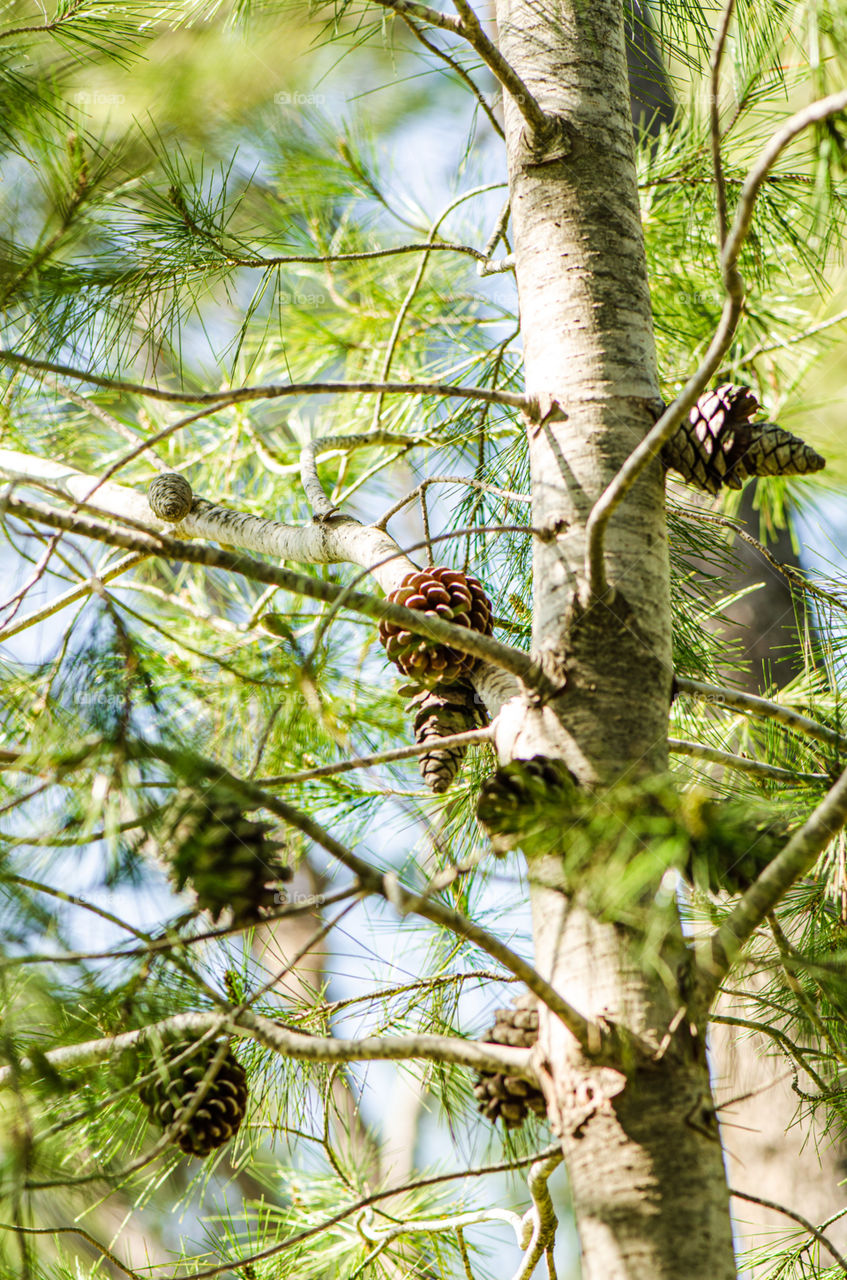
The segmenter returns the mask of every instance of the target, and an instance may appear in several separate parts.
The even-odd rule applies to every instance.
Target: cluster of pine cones
[[[542,1093],[527,1080],[500,1072],[495,1073],[479,1072],[474,1088],[479,1111],[493,1123],[501,1118],[507,1130],[521,1126],[531,1113],[541,1118],[547,1117],[546,1104]],[[495,1023],[484,1038],[485,1042],[523,1048],[532,1048],[538,1039],[538,1014],[536,997],[528,992],[516,999],[510,1007],[495,1010]]]
[[[465,746],[440,747],[438,740],[477,728],[486,722],[485,712],[468,677],[477,663],[474,658],[455,649],[431,641],[385,619],[379,625],[379,635],[388,656],[413,683],[404,691],[412,697],[406,708],[413,715],[415,740],[429,749],[418,758],[423,779],[434,793],[445,792],[457,775],[467,750]],[[479,580],[444,566],[434,566],[407,574],[398,588],[389,594],[387,600],[486,635],[492,634],[492,606]]]
[[[678,472],[690,484],[716,496],[722,486],[740,490],[746,479],[755,476],[778,475],[802,475],[821,470],[825,465],[825,459],[796,436],[772,423],[750,421],[759,410],[759,403],[749,387],[726,383],[702,396],[665,447],[662,456],[665,466]]]

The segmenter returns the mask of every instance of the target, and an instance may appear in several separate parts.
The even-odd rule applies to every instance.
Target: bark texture
[[[587,598],[583,579],[584,529],[591,507],[650,426],[658,393],[649,296],[635,173],[622,6],[615,0],[586,4],[579,0],[498,0],[500,47],[552,120],[544,136],[529,137],[515,104],[507,104],[506,119],[513,225],[528,391],[547,416],[528,428],[533,493],[535,649],[560,692],[549,706],[508,707],[497,737],[501,759],[539,753],[562,756],[583,785],[601,787],[619,777],[665,767],[671,669],[668,558],[660,467],[649,467],[612,519],[605,548],[609,591],[602,600]],[[617,926],[595,920],[583,904],[566,896],[559,857],[551,856],[530,866],[537,966],[584,1015],[621,1024],[656,1046],[657,1063],[599,1067],[582,1054],[562,1025],[542,1013],[538,1052],[551,1118],[562,1136],[582,1246],[584,1280],[727,1280],[735,1274],[725,1178],[702,1038],[687,1022],[668,1034],[682,999],[673,982],[684,955],[679,930],[671,923],[661,962],[664,980],[640,964],[636,941]]]

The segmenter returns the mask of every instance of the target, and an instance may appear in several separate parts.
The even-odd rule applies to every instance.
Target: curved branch
[[[721,270],[726,296],[718,327],[699,366],[672,404],[664,409],[654,426],[629,457],[594,505],[586,525],[585,588],[588,596],[603,596],[608,590],[604,560],[605,533],[612,514],[645,469],[658,456],[689,410],[693,408],[728,349],[740,318],[746,290],[737,266],[740,253],[749,233],[757,197],[773,166],[787,146],[809,126],[847,109],[847,90],[819,100],[797,112],[774,134],[749,172],[740,191],[733,222],[721,254]]]
[[[524,1217],[524,1225],[531,1228],[531,1238],[526,1248],[526,1252],[512,1280],[530,1280],[540,1259],[554,1246],[558,1221],[548,1187],[549,1178],[563,1160],[562,1152],[558,1151],[532,1165],[528,1181],[528,1185],[533,1202],[533,1206]]]
[[[468,399],[509,406],[524,411],[532,411],[533,402],[525,395],[479,387],[430,382],[333,381],[246,386],[213,392],[179,392],[119,379],[112,379],[69,366],[26,356],[6,349],[0,349],[0,363],[37,371],[52,373],[124,394],[137,395],[168,403],[206,405],[227,405],[265,399],[274,399],[323,394],[397,394],[430,395]]]
[[[316,462],[318,455],[333,451],[350,451],[387,444],[404,448],[408,448],[432,443],[426,437],[411,435],[399,435],[388,430],[377,429],[367,433],[339,436],[327,436],[315,438],[302,447],[300,455],[300,479],[306,498],[316,518],[323,520],[336,513],[338,509],[328,497],[319,478]]]
[[[799,1224],[830,1252],[846,1277],[847,1275],[847,1260],[842,1256],[828,1237],[803,1216],[777,1203],[755,1195],[735,1189],[729,1187],[729,1195],[773,1210],[791,1219]]]

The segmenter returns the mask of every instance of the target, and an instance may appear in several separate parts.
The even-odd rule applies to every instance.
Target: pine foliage
[[[40,1280],[93,1276],[148,1238],[150,1259],[186,1276],[219,1266],[255,1278],[503,1275],[485,1240],[493,1206],[526,1206],[529,1159],[551,1141],[544,1121],[504,1135],[477,1117],[471,1072],[455,1065],[298,1062],[251,1038],[238,1044],[251,1102],[233,1139],[203,1161],[154,1144],[137,1091],[156,1069],[129,1048],[83,1068],[51,1062],[48,1052],[134,1032],[180,1014],[227,1015],[237,1006],[307,1036],[447,1035],[484,1041],[494,1008],[512,997],[512,976],[482,949],[375,901],[307,835],[284,834],[294,882],[279,891],[280,815],[225,792],[232,775],[303,811],[385,876],[463,913],[522,952],[529,942],[521,902],[534,867],[514,851],[496,860],[475,816],[496,765],[488,745],[471,745],[447,787],[424,785],[415,759],[303,777],[413,740],[402,677],[389,666],[370,620],[217,568],[149,556],[113,577],[124,552],[8,516],[3,525],[8,605],[0,622],[0,746],[7,769],[0,772],[0,1060],[13,1082],[0,1096],[0,1269]],[[433,33],[430,47],[373,4],[215,3],[177,6],[62,0],[52,13],[12,4],[0,33],[0,155],[6,186],[0,221],[0,307],[6,351],[55,368],[8,364],[0,409],[1,444],[145,490],[154,472],[181,471],[199,497],[297,525],[312,520],[299,480],[299,450],[312,438],[370,434],[372,443],[323,455],[320,476],[337,507],[368,521],[394,510],[389,527],[413,558],[484,578],[496,636],[528,651],[532,612],[525,426],[509,405],[425,395],[300,396],[215,405],[203,414],[137,390],[193,394],[249,385],[325,381],[428,381],[513,392],[521,390],[521,339],[513,275],[475,273],[505,195],[503,155],[467,76],[493,98],[478,60]],[[819,799],[841,766],[838,747],[681,693],[672,706],[671,736],[774,767],[767,778],[680,753],[654,793],[633,784],[601,810],[567,787],[540,823],[567,823],[572,881],[608,918],[629,926],[650,964],[679,894],[693,920],[716,919]],[[752,387],[770,417],[797,426],[830,330],[817,331],[845,223],[844,122],[836,119],[798,141],[766,184],[740,266],[752,290],[721,378]],[[707,100],[712,11],[695,0],[661,0],[653,18],[681,105],[674,125],[637,148],[663,394],[670,401],[711,339],[721,309]],[[758,1022],[795,1073],[800,1112],[820,1111],[834,1140],[846,1135],[847,879],[843,836],[780,907],[758,949]],[[749,164],[792,103],[843,84],[847,8],[744,1],[720,107],[729,205]],[[732,508],[703,507],[677,487],[668,500],[676,674],[723,684],[744,661],[720,636],[733,559]],[[847,594],[837,568],[828,580],[793,579],[802,672],[779,698],[839,735]],[[461,1167],[434,1167],[393,1192],[388,1151],[401,1080],[420,1094],[425,1138],[450,1130]],[[196,819],[175,850],[160,836],[187,795],[217,795],[224,780],[224,843]],[[201,893],[195,865],[248,836],[247,881]],[[758,488],[764,529],[822,491],[817,481],[772,479]],[[421,131],[444,123],[466,134],[421,180],[401,153]],[[770,1274],[801,1275],[802,1249],[790,1239]],[[274,69],[307,40],[314,48],[285,84]],[[194,66],[203,101],[189,101],[177,64]],[[339,564],[324,576],[357,588],[361,572]],[[56,489],[15,486],[34,501],[60,502]],[[244,48],[268,50],[246,76]],[[54,615],[43,602],[80,588]]]

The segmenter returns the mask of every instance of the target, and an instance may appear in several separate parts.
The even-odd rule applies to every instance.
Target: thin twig
[[[46,605],[25,615],[14,624],[0,630],[0,641],[4,641],[35,624],[39,623],[92,592],[101,584],[107,584],[136,566],[148,558],[147,553],[131,553],[115,563],[112,567],[92,577],[54,598]]]
[[[845,1276],[847,1276],[847,1262],[827,1236],[804,1217],[798,1213],[770,1200],[729,1187],[729,1195],[734,1198],[741,1199],[775,1211],[797,1222],[826,1248],[836,1261]]]
[[[384,356],[381,374],[384,383],[388,380],[401,331],[407,315],[423,279],[429,260],[429,253],[423,252],[412,280],[396,314]],[[433,222],[426,241],[433,242],[442,223],[458,206],[470,199],[491,189],[492,185],[487,183],[485,187],[464,192],[450,200],[448,204]],[[379,428],[384,398],[383,394],[379,394],[374,407],[371,428],[375,433]]]
[[[505,140],[504,131],[487,100],[486,96],[479,88],[471,76],[459,62],[446,51],[428,39],[414,21],[406,14],[401,13],[400,16],[421,44],[438,57],[462,80],[471,91],[477,102],[487,117],[492,127],[501,139]]]
[[[109,1249],[88,1232],[79,1227],[71,1226],[39,1227],[26,1226],[0,1222],[0,1229],[26,1235],[74,1235],[79,1237],[94,1249],[114,1267],[131,1280],[145,1280],[140,1273],[128,1267]]]
[[[604,559],[605,534],[611,516],[645,469],[659,454],[687,413],[696,403],[729,347],[741,315],[746,289],[737,267],[740,253],[749,233],[757,197],[770,171],[782,153],[799,134],[812,125],[847,109],[847,90],[814,102],[791,116],[771,138],[748,173],[740,191],[734,218],[721,254],[721,270],[726,296],[719,323],[703,359],[672,404],[666,407],[653,427],[629,457],[594,505],[586,525],[585,588],[586,600],[606,595],[608,588]]]
[[[803,342],[819,333],[844,322],[847,318],[847,308],[828,319],[819,322],[800,332],[776,341],[765,343],[759,343],[743,354],[732,361],[732,367],[736,368],[751,363],[761,355],[772,351],[785,349]]]
[[[120,379],[112,379],[72,367],[23,355],[6,349],[0,349],[0,363],[71,378],[123,394],[136,395],[170,403],[224,406],[258,400],[310,395],[339,394],[397,394],[430,395],[477,400],[504,405],[530,412],[534,404],[527,396],[516,393],[494,391],[487,388],[421,381],[411,382],[333,381],[246,386],[213,392],[188,392],[174,391]]]
[[[354,758],[292,774],[284,774],[258,779],[261,786],[293,785],[319,778],[333,776],[355,770],[412,758],[432,750],[433,742],[429,741],[366,756]],[[493,735],[493,727],[489,726],[439,738],[437,742],[439,750],[468,745],[481,744],[490,741]]]
[[[481,492],[491,493],[495,496],[529,505],[532,500],[530,495],[511,490],[503,489],[485,482],[463,476],[429,476],[397,502],[374,522],[373,528],[384,529],[393,516],[416,499],[431,486],[437,484],[450,484],[463,485]]]
[[[779,767],[747,757],[743,757],[702,744],[685,740],[668,739],[669,752],[701,759],[760,777],[787,782],[808,782],[813,783],[828,782],[831,776],[825,773],[804,773]]]

